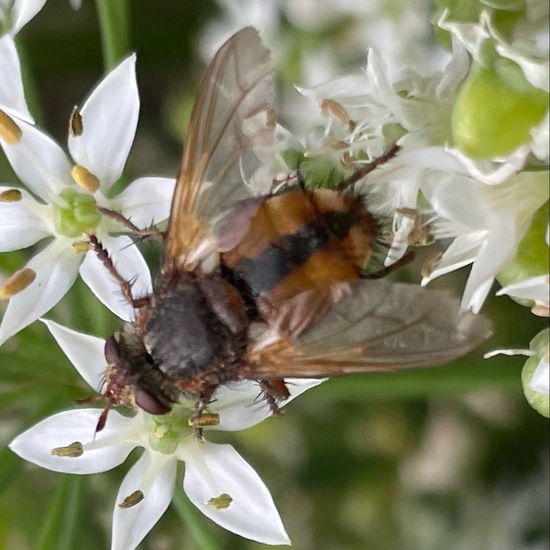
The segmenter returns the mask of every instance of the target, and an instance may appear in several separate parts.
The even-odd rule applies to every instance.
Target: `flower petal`
[[[64,295],[75,281],[82,256],[74,251],[65,239],[56,239],[45,249],[28,262],[27,267],[33,270],[36,274],[35,280],[26,288],[11,298],[7,307],[0,329],[0,345],[9,338],[49,311]]]
[[[16,0],[13,4],[11,17],[12,23],[12,28],[11,30],[12,34],[16,34],[25,25],[44,7],[46,0]]]
[[[135,135],[139,112],[139,98],[135,73],[136,55],[131,55],[111,71],[97,86],[79,111],[83,122],[83,131],[81,135],[69,136],[68,147],[76,163],[85,167],[99,179],[103,194],[107,194],[111,186],[121,175]]]
[[[19,188],[22,195],[21,200],[12,202],[0,202],[0,253],[25,248],[32,245],[44,238],[54,235],[54,229],[49,220],[50,208],[35,201],[30,194]],[[0,186],[0,193],[14,188],[4,186]]]
[[[266,544],[291,544],[268,490],[257,474],[230,445],[217,445],[206,442],[200,443],[194,440],[187,440],[186,444],[179,446],[177,454],[187,462],[184,479],[184,489],[190,500],[208,517],[223,527],[244,537]],[[226,495],[232,499],[226,507],[216,507],[212,500]]]
[[[6,155],[13,169],[21,181],[34,193],[46,202],[50,200],[50,193],[58,193],[73,182],[71,175],[71,166],[64,152],[54,140],[33,126],[19,119],[17,123],[22,131],[22,136],[20,141],[12,146],[0,141]]]
[[[215,401],[212,405],[211,409],[220,415],[220,423],[212,429],[227,431],[236,431],[248,428],[268,418],[272,413],[266,400],[261,398],[261,390],[256,382],[247,381],[229,386],[220,386],[215,395]],[[278,405],[285,406],[295,398],[309,389],[322,383],[324,379],[286,379],[286,383],[290,393],[290,397]]]
[[[105,340],[75,331],[49,320],[42,319],[67,357],[75,367],[84,380],[97,392],[101,392],[102,380],[107,366],[104,352]]]
[[[26,460],[53,471],[80,474],[88,474],[106,471],[123,462],[135,446],[133,442],[124,440],[119,435],[132,420],[124,417],[115,411],[110,412],[109,421],[102,431],[96,433],[97,422],[102,412],[101,408],[63,411],[44,420],[15,438],[9,446],[11,450]],[[84,443],[83,452],[80,456],[59,456],[59,454],[52,454],[52,450],[66,447],[76,442]],[[94,441],[94,449],[86,449],[86,441]]]
[[[111,550],[134,550],[157,522],[168,507],[173,496],[177,462],[172,456],[152,451],[147,451],[128,473],[122,483],[118,493],[113,515],[113,529]],[[120,504],[129,496],[139,489],[143,494],[144,499],[131,507],[121,507]]]
[[[125,236],[116,237],[102,236],[101,240],[102,244],[108,252],[119,274],[133,284],[132,291],[135,298],[147,296],[152,293],[152,285],[150,273],[147,265],[140,253],[129,237]],[[120,285],[108,271],[94,252],[88,252],[80,268],[82,278],[101,302],[118,316],[127,321],[134,320],[134,309],[122,295]]]
[[[9,114],[14,115],[30,123],[34,122],[26,104],[23,87],[20,65],[18,56],[13,39],[10,35],[6,34],[0,40],[0,74],[2,77],[0,80],[0,108]]]
[[[170,178],[154,177],[145,177],[134,181],[119,195],[113,201],[112,208],[120,212],[134,223],[137,227],[144,228],[148,227],[167,219],[170,213],[170,207],[175,184],[175,180]]]

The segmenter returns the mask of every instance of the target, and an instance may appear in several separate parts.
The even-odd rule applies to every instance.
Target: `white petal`
[[[26,104],[23,87],[20,65],[19,60],[13,39],[10,35],[6,34],[0,40],[0,74],[2,77],[0,80],[0,109],[10,114],[23,119],[30,123],[34,122]]]
[[[106,471],[122,463],[136,445],[132,442],[123,439],[125,426],[133,420],[125,418],[115,411],[110,411],[108,424],[100,432],[96,433],[97,422],[102,412],[100,408],[63,411],[44,420],[17,437],[9,446],[11,450],[26,460],[53,471],[81,474],[88,474]],[[78,457],[57,456],[52,454],[52,450],[68,446],[78,441],[84,445],[84,453]],[[87,441],[94,441],[94,449],[87,450],[86,445]]]
[[[74,183],[71,176],[71,166],[65,154],[56,142],[33,126],[19,119],[17,123],[22,130],[22,138],[16,145],[9,145],[0,140],[5,153],[13,169],[21,181],[34,193],[45,201],[49,203],[51,193],[57,194],[66,187]]]
[[[74,251],[65,239],[56,239],[44,250],[28,262],[27,266],[36,273],[36,278],[29,286],[11,298],[7,307],[0,329],[0,344],[36,320],[48,311],[65,295],[76,279],[82,256]]]
[[[171,501],[174,489],[177,461],[171,456],[152,451],[147,451],[127,474],[120,487],[114,509],[113,518],[113,529],[111,550],[134,550],[164,513]],[[120,504],[137,490],[142,491],[144,499],[129,508],[120,508]]]
[[[67,357],[75,367],[84,380],[97,392],[101,392],[102,378],[104,376],[107,365],[104,353],[105,340],[75,331],[49,320],[42,319]]]
[[[15,0],[12,9],[12,34],[16,33],[25,25],[42,9],[46,2],[46,0]]]
[[[210,408],[220,415],[220,423],[212,429],[227,431],[236,431],[248,428],[271,416],[271,410],[266,400],[262,398],[261,391],[257,382],[246,381],[228,386],[221,386],[216,392],[214,397],[215,401]],[[323,379],[289,379],[285,381],[291,397],[279,404],[280,407],[287,405],[292,400],[309,389],[318,385],[324,381]]]
[[[83,133],[78,136],[69,136],[68,146],[74,160],[99,178],[103,195],[107,193],[113,183],[120,177],[133,141],[137,125],[139,110],[139,100],[135,72],[136,55],[131,55],[111,71],[97,86],[80,110],[83,124]]]
[[[187,462],[184,478],[184,489],[190,500],[208,517],[223,527],[246,538],[266,544],[291,544],[268,490],[256,473],[230,445],[218,445],[205,442],[201,443],[188,439],[186,444],[178,447],[178,455]],[[227,494],[232,500],[227,508],[218,509],[208,501]]]
[[[101,243],[108,252],[118,272],[127,281],[133,281],[132,292],[135,299],[150,295],[152,291],[152,285],[150,273],[147,265],[139,251],[128,236],[115,237],[101,236]],[[127,321],[134,320],[134,309],[123,296],[119,284],[93,252],[88,252],[80,268],[80,273],[83,279],[100,301],[118,316]]]
[[[511,227],[509,228],[503,225],[498,232],[494,231],[479,250],[477,257],[470,272],[463,294],[463,303],[467,308],[472,310],[477,313],[489,292],[495,276],[514,255],[517,241],[515,233]]]
[[[119,195],[112,202],[112,208],[120,212],[134,223],[137,227],[144,228],[148,227],[167,219],[170,213],[170,207],[175,184],[175,180],[170,178],[152,177],[145,177],[134,181]]]
[[[549,275],[541,275],[541,276],[529,278],[517,283],[506,286],[499,290],[496,294],[497,296],[504,295],[508,295],[521,298],[548,303],[549,297]]]
[[[50,208],[35,201],[30,194],[21,189],[22,199],[16,202],[0,202],[0,253],[25,248],[32,245],[44,238],[54,235],[54,229],[49,219]],[[0,185],[0,193],[14,188]]]

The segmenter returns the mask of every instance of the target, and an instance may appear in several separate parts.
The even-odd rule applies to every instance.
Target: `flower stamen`
[[[0,193],[0,202],[8,203],[11,202],[19,202],[22,198],[22,192],[17,189],[9,189]]]
[[[71,113],[69,120],[69,134],[73,137],[77,137],[83,134],[83,119],[80,113],[78,106],[75,105]]]
[[[80,457],[84,453],[83,446],[81,442],[76,441],[65,447],[58,447],[51,450],[51,454],[54,456],[65,457]]]
[[[17,271],[5,281],[5,282],[0,288],[0,299],[9,299],[29,286],[36,279],[36,272],[29,268],[25,267]]]
[[[208,500],[207,504],[212,506],[218,510],[227,509],[230,505],[233,499],[230,495],[226,493],[222,493],[217,497],[213,497]]]
[[[10,145],[15,145],[21,141],[22,135],[22,130],[15,122],[11,117],[1,110],[0,111],[0,138]]]
[[[125,509],[135,506],[145,498],[144,494],[141,490],[137,490],[124,498],[122,502],[118,504],[118,507]]]
[[[80,165],[75,165],[71,171],[71,175],[73,179],[80,187],[86,191],[91,194],[95,193],[100,187],[100,183],[98,178],[84,167]]]

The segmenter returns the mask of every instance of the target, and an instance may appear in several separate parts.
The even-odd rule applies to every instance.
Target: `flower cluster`
[[[548,258],[548,159],[548,6],[528,1],[518,23],[511,29],[500,29],[496,10],[481,9],[476,20],[466,22],[449,8],[436,18],[440,32],[447,31],[452,48],[444,68],[423,76],[403,66],[398,75],[375,47],[368,50],[363,74],[346,75],[317,86],[297,89],[308,101],[293,121],[295,127],[307,131],[281,138],[282,156],[290,168],[299,167],[303,178],[313,187],[329,186],[372,162],[394,143],[400,146],[400,154],[364,177],[358,185],[369,196],[369,208],[393,219],[392,243],[385,263],[390,264],[402,256],[409,245],[428,245],[437,241],[445,250],[431,257],[424,266],[422,285],[464,266],[472,266],[462,297],[462,307],[479,312],[496,279],[503,287],[496,295],[508,295],[531,307],[534,314],[548,317],[549,289]],[[524,375],[525,394],[535,391],[545,405],[536,409],[548,416],[548,347],[537,350],[540,360],[534,381]]]

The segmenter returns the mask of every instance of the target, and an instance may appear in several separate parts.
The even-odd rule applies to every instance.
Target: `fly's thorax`
[[[245,303],[236,288],[218,275],[203,276],[183,271],[162,274],[156,285],[156,289],[145,323],[143,341],[146,349],[153,361],[170,380],[188,393],[203,393],[206,389],[234,379],[245,352],[247,321]]]

